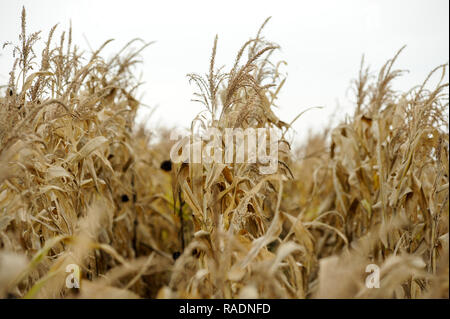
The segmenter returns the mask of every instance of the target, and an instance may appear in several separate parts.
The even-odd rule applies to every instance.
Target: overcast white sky
[[[408,45],[400,57],[397,66],[411,71],[395,84],[397,89],[406,89],[422,81],[431,69],[438,65],[448,62],[449,50],[449,0],[407,0],[371,1],[367,0],[311,1],[230,1],[136,1],[130,0],[110,1],[61,1],[51,0],[29,1],[1,0],[0,5],[0,42],[17,41],[20,27],[19,19],[22,5],[27,9],[29,31],[43,30],[44,39],[53,25],[59,23],[58,31],[66,30],[72,20],[74,41],[82,48],[88,48],[84,35],[95,50],[108,38],[116,39],[106,52],[108,56],[133,38],[140,37],[147,41],[158,41],[143,53],[144,63],[143,68],[145,84],[140,90],[145,93],[142,101],[154,107],[158,106],[150,122],[151,128],[162,124],[188,126],[192,118],[201,110],[201,106],[190,101],[194,87],[189,85],[186,74],[192,72],[203,73],[207,71],[214,35],[219,35],[217,64],[231,66],[237,51],[244,42],[253,36],[266,17],[273,16],[265,31],[266,38],[279,44],[282,50],[280,56],[289,63],[284,69],[289,75],[279,99],[280,109],[275,112],[282,120],[289,122],[301,111],[312,106],[325,106],[320,110],[313,110],[298,120],[294,127],[299,137],[304,136],[308,128],[321,129],[339,102],[339,117],[351,111],[353,106],[348,94],[349,82],[357,75],[362,54],[366,54],[366,60],[375,71],[403,45]],[[10,50],[0,50],[0,84],[5,83],[12,63]]]

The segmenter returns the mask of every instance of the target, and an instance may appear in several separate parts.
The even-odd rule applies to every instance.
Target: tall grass
[[[292,150],[286,139],[279,140],[278,171],[269,175],[260,174],[261,163],[170,163],[169,154],[172,143],[166,137],[150,144],[154,137],[134,120],[140,103],[135,97],[140,83],[133,75],[142,49],[149,45],[138,39],[132,40],[113,58],[105,61],[100,54],[109,41],[94,52],[85,54],[72,44],[72,29],[62,33],[56,43],[56,26],[50,30],[39,62],[32,46],[40,39],[40,33],[27,34],[24,8],[19,44],[6,43],[16,57],[8,83],[4,88],[0,106],[0,297],[33,298],[435,298],[448,297],[448,181],[448,83],[444,83],[447,64],[436,68],[424,82],[407,92],[395,92],[390,85],[403,71],[395,69],[395,61],[401,50],[375,74],[362,64],[359,76],[355,81],[355,113],[343,123],[312,136],[301,149]],[[215,57],[219,41],[215,37],[207,75],[190,74],[189,79],[197,88],[194,98],[204,105],[204,111],[191,122],[192,133],[213,127],[222,132],[227,128],[273,128],[283,136],[291,126],[277,117],[273,107],[286,78],[279,70],[281,63],[270,58],[279,47],[262,36],[267,19],[254,38],[243,44],[229,70],[215,67]],[[66,288],[66,267],[70,264],[80,265],[82,274],[81,287],[77,289]],[[381,268],[380,289],[370,289],[365,286],[366,266],[374,263]],[[439,72],[442,76],[436,85],[430,86],[430,77]],[[160,136],[168,137],[169,132],[161,131]]]

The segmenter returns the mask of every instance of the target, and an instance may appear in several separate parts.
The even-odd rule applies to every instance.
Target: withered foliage
[[[215,57],[219,42],[215,39],[207,75],[189,74],[189,79],[198,89],[194,98],[206,107],[191,123],[192,134],[213,127],[222,132],[227,128],[273,128],[284,138],[278,141],[278,170],[272,174],[260,174],[261,163],[172,163],[168,161],[171,144],[168,131],[158,140],[135,121],[137,111],[141,104],[136,97],[140,82],[133,76],[141,51],[148,45],[136,38],[110,60],[101,59],[101,51],[110,41],[91,54],[81,53],[72,43],[71,29],[54,44],[56,26],[49,32],[39,64],[33,48],[41,33],[27,34],[24,9],[19,45],[10,44],[16,59],[0,101],[0,297],[37,298],[437,298],[448,298],[448,223],[449,195],[448,85],[445,81],[446,64],[436,68],[422,84],[404,93],[392,91],[391,82],[403,72],[393,68],[397,55],[375,76],[362,63],[359,77],[354,84],[356,100],[355,114],[342,123],[311,137],[301,149],[293,151],[284,136],[291,126],[275,116],[274,105],[285,78],[279,70],[283,62],[274,63],[270,57],[279,47],[261,36],[267,19],[254,38],[243,45],[230,69],[216,68]],[[81,266],[81,285],[79,289],[66,288],[67,268],[71,263]],[[369,263],[380,266],[380,289],[369,289],[365,284]],[[442,72],[441,80],[433,87],[429,82],[432,74]]]

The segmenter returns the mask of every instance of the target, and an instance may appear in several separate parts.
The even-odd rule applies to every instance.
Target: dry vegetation
[[[71,29],[54,42],[56,26],[50,31],[39,62],[33,48],[41,34],[26,34],[25,10],[23,11],[20,44],[8,44],[16,58],[9,82],[0,93],[0,298],[23,298],[395,298],[448,298],[449,267],[448,258],[449,177],[448,92],[444,64],[431,72],[442,74],[441,81],[431,89],[428,80],[407,92],[393,92],[391,82],[403,73],[394,66],[397,55],[375,76],[362,63],[359,77],[354,83],[356,102],[355,113],[343,123],[320,134],[312,135],[301,149],[292,152],[286,139],[279,142],[279,170],[273,175],[260,175],[257,164],[171,164],[167,161],[171,145],[166,138],[150,144],[156,137],[134,124],[139,102],[135,97],[140,84],[133,74],[145,42],[133,40],[111,60],[101,59],[102,48],[90,54],[82,54],[71,42]],[[205,77],[195,74],[188,75],[198,89],[196,97],[207,109],[192,122],[192,131],[212,126],[219,128],[273,127],[284,134],[291,126],[276,117],[272,109],[285,79],[270,58],[278,46],[266,41],[258,31],[257,36],[243,45],[229,72],[215,67],[216,37],[208,72]],[[66,266],[73,263],[82,266],[81,289],[66,289]],[[371,262],[381,267],[380,289],[369,289],[365,287],[366,267]],[[137,44],[142,45],[140,50],[130,50]]]

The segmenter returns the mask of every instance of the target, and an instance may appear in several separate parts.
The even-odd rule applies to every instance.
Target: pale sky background
[[[19,40],[21,6],[26,6],[28,32],[42,30],[44,40],[53,24],[60,23],[56,35],[67,28],[72,20],[74,43],[88,51],[87,39],[92,48],[96,49],[108,38],[116,39],[105,52],[107,57],[119,49],[131,39],[136,37],[157,42],[142,53],[144,63],[141,67],[146,82],[141,88],[143,102],[157,108],[147,125],[156,130],[159,125],[172,126],[188,126],[195,115],[202,110],[201,105],[190,101],[195,88],[188,83],[186,73],[207,73],[214,36],[219,34],[217,65],[231,66],[238,50],[244,42],[254,35],[266,17],[273,16],[264,33],[265,37],[281,46],[279,57],[289,63],[283,70],[289,75],[278,102],[280,109],[274,111],[284,122],[290,122],[300,111],[313,106],[325,106],[320,110],[311,110],[294,124],[297,139],[301,139],[309,129],[320,130],[327,122],[329,116],[339,104],[338,114],[339,118],[353,111],[353,103],[349,91],[350,81],[357,76],[363,53],[374,72],[403,45],[408,45],[398,60],[397,66],[411,71],[395,83],[395,89],[408,89],[412,86],[421,83],[431,69],[449,61],[449,0],[395,0],[371,1],[367,0],[311,1],[161,1],[98,1],[61,1],[51,0],[29,1],[0,0],[0,42]],[[0,85],[6,83],[12,63],[11,53],[9,49],[0,51]]]

